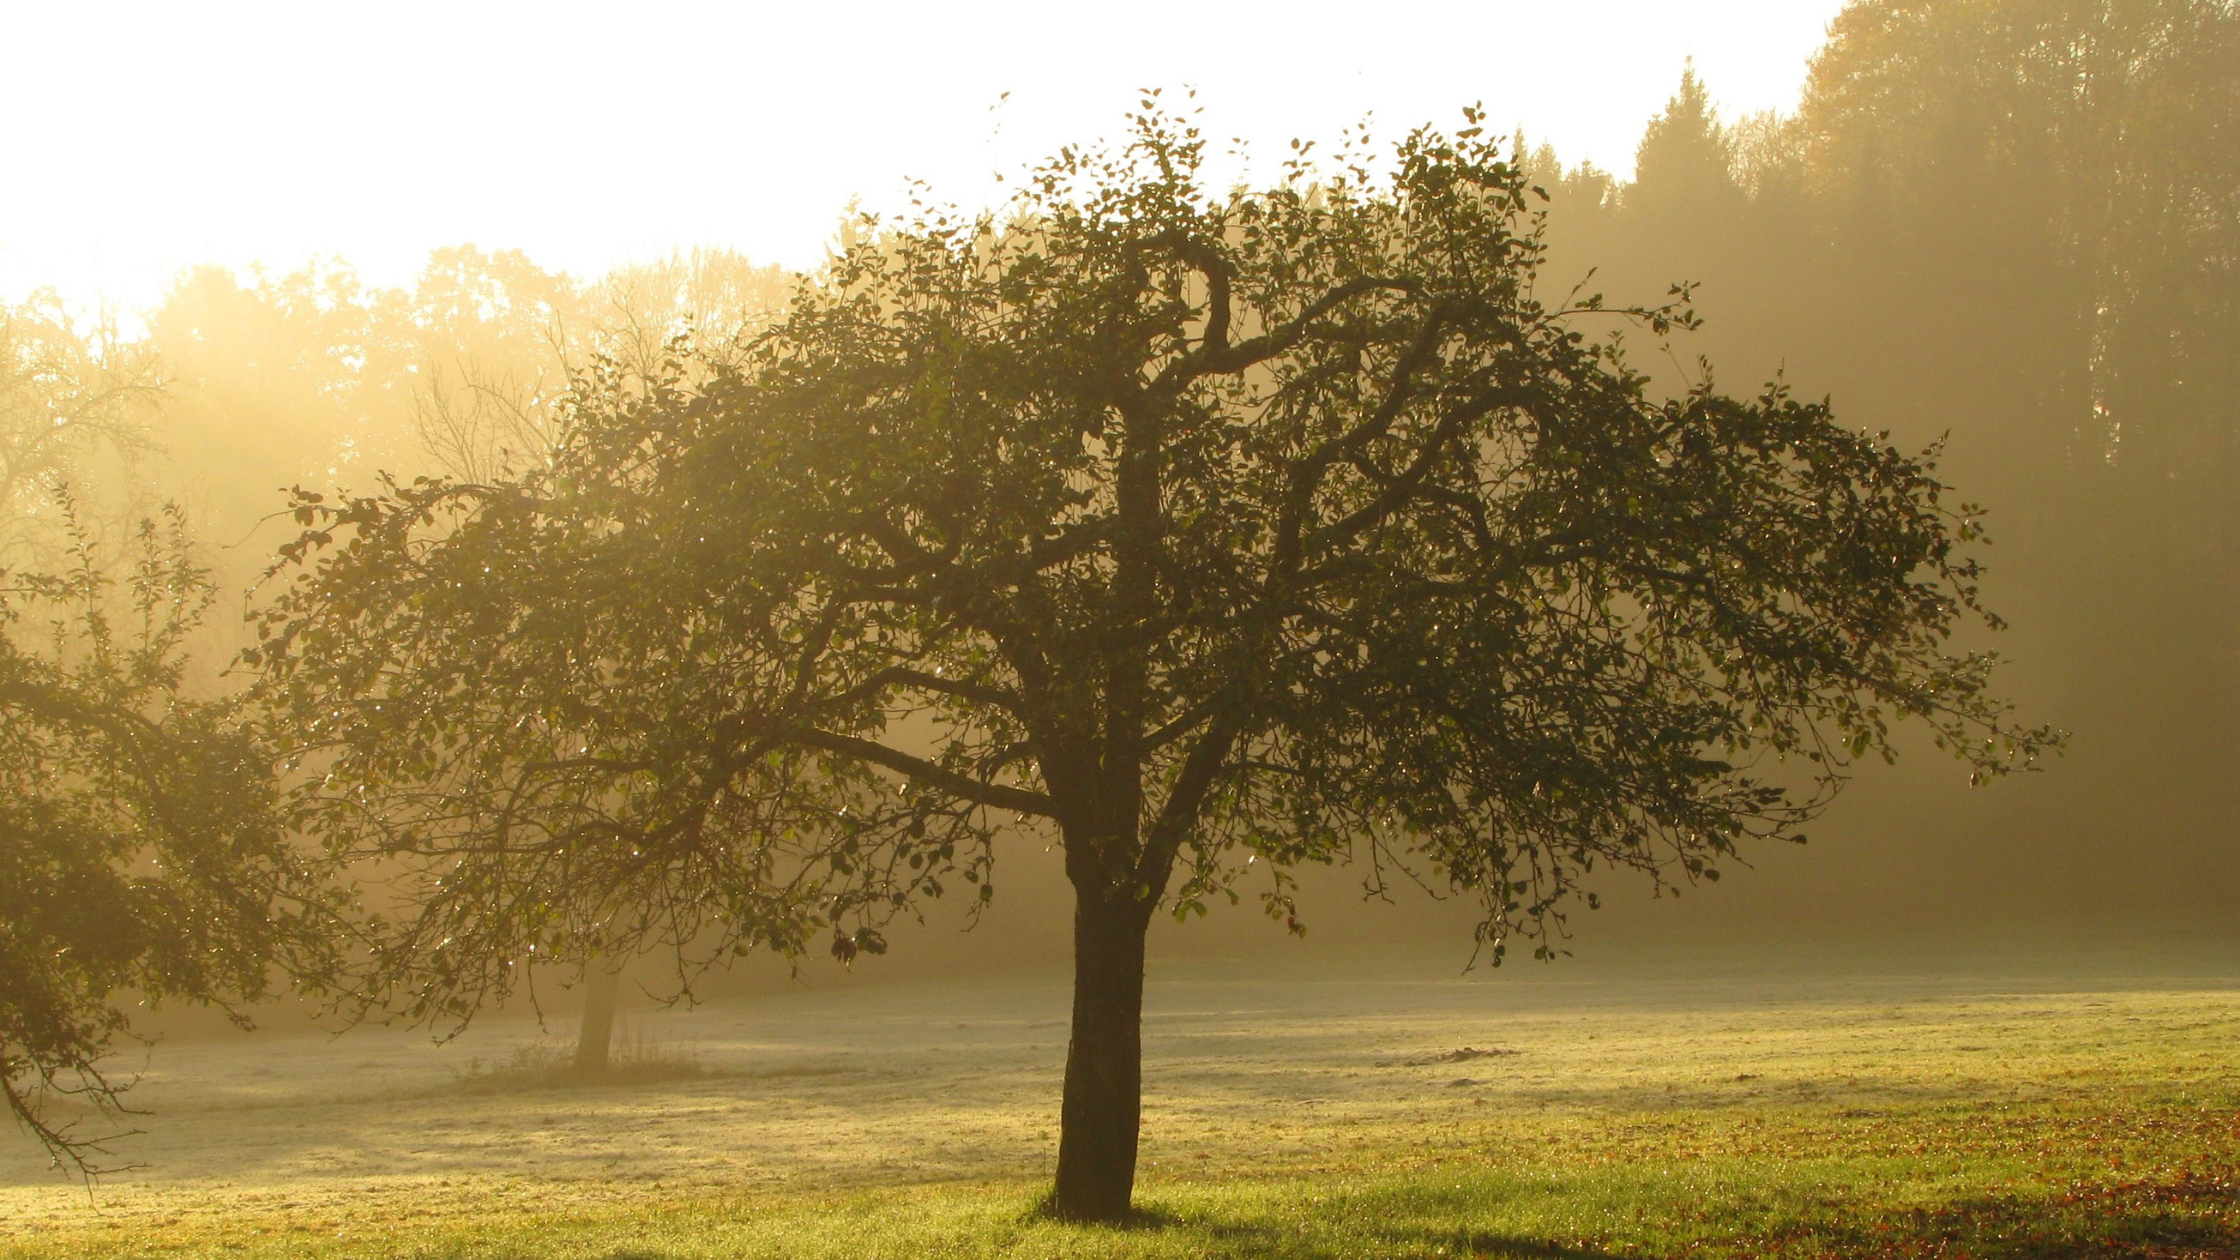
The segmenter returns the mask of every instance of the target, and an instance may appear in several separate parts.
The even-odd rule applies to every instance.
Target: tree
[[[604,1071],[608,1065],[625,959],[586,959],[582,979],[585,1005],[580,1020],[578,1039],[571,1066],[579,1074],[592,1075]]]
[[[1265,912],[1295,928],[1290,867],[1356,856],[1409,867],[1483,900],[1482,944],[1498,962],[1514,932],[1545,953],[1596,867],[1630,868],[1661,884],[1709,878],[1748,841],[1796,837],[1860,756],[1893,754],[1891,722],[1917,717],[1980,777],[2028,764],[2055,737],[2019,727],[1985,689],[1993,656],[1946,649],[1977,609],[1973,509],[1948,505],[1934,468],[1777,391],[1745,402],[1706,389],[1662,400],[1593,327],[1611,312],[1545,305],[1534,292],[1540,226],[1525,179],[1480,127],[1413,133],[1375,177],[1363,142],[1317,177],[1302,152],[1279,187],[1217,194],[1201,183],[1202,137],[1149,100],[1120,149],[1069,149],[1035,172],[1007,219],[940,212],[866,228],[770,329],[708,362],[680,352],[650,376],[605,367],[580,381],[553,465],[494,483],[422,479],[335,501],[305,492],[257,657],[276,720],[301,733],[302,809],[343,856],[406,871],[364,984],[421,1016],[463,1018],[540,963],[562,965],[649,939],[799,953],[827,929],[839,956],[882,949],[881,924],[958,879],[990,899],[991,835],[1009,823],[1053,831],[1075,894],[1075,992],[1053,1210],[1072,1219],[1117,1219],[1130,1209],[1138,1131],[1144,935],[1153,914],[1195,915],[1255,878]],[[1671,307],[1631,315],[1657,335],[1688,319]]]
[[[605,345],[622,363],[658,364],[669,337],[685,325],[728,330],[764,317],[783,273],[723,251],[703,251],[619,270],[590,284],[539,267],[519,252],[459,247],[434,250],[409,288],[370,287],[346,266],[329,262],[274,277],[205,267],[186,274],[150,318],[151,339],[177,374],[164,398],[163,431],[179,478],[194,485],[201,518],[223,537],[245,537],[271,516],[271,488],[301,481],[355,479],[374,466],[431,467],[470,480],[499,476],[519,465],[544,462],[572,367]],[[586,1034],[612,1024],[618,987],[597,967],[587,977]],[[250,565],[242,580],[253,579],[262,560],[243,547],[220,559]],[[584,1065],[596,1069],[601,1056],[586,1050]]]
[[[1739,214],[1744,206],[1744,192],[1735,178],[1735,139],[1720,121],[1691,60],[1664,112],[1650,121],[1637,148],[1635,181],[1625,190],[1626,207],[1651,218],[1654,230],[1699,242]]]
[[[76,1096],[107,1116],[122,1112],[123,1081],[102,1066],[117,1036],[130,1030],[120,991],[131,990],[150,1003],[170,999],[238,1005],[267,994],[269,966],[282,961],[307,978],[323,967],[323,899],[313,891],[314,871],[293,851],[279,822],[273,768],[234,704],[185,695],[185,647],[211,597],[206,575],[189,560],[176,518],[168,531],[143,523],[137,561],[122,579],[125,601],[114,599],[118,583],[78,529],[72,567],[57,576],[10,571],[0,582],[0,1091],[16,1120],[62,1159],[87,1172],[102,1145],[51,1110],[55,1096]]]
[[[84,498],[93,459],[104,452],[130,462],[149,448],[146,420],[161,383],[157,363],[144,346],[124,341],[105,320],[85,336],[51,292],[19,305],[0,305],[0,557],[17,560],[60,552],[61,541],[53,530],[39,528],[42,510],[50,521],[59,517],[56,490],[75,477],[75,495]]]

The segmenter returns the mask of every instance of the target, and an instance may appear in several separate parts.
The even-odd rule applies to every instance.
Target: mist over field
[[[603,10],[133,13],[113,59],[78,81],[84,127],[147,119],[143,179],[93,157],[44,103],[0,228],[0,1065],[20,1131],[0,1163],[0,1254],[812,1255],[1223,1254],[2240,1254],[2233,995],[2240,955],[2240,10],[2228,0],[1829,0],[1817,4],[1615,5],[1607,22],[1516,4],[1213,12],[1207,51],[996,4],[940,19],[895,8],[836,22],[688,5],[638,19]],[[2,64],[49,96],[91,18],[32,14]],[[112,1196],[106,1222],[81,1214],[72,1175]],[[1148,1235],[1075,1236],[1060,1223],[1132,1221]],[[180,68],[230,48],[232,77]]]

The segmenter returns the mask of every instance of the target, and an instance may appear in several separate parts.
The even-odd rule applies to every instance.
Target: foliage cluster
[[[166,531],[144,524],[136,556],[120,581],[78,530],[70,568],[56,575],[16,570],[0,578],[0,995],[0,1090],[16,1119],[57,1152],[81,1161],[99,1142],[48,1116],[55,1095],[77,1095],[114,1112],[118,1088],[103,1061],[128,1023],[121,997],[247,1003],[271,991],[275,963],[308,983],[322,973],[332,952],[330,906],[314,866],[282,827],[269,754],[245,724],[238,699],[196,700],[184,693],[184,647],[211,598],[206,575],[189,560],[175,515]]]

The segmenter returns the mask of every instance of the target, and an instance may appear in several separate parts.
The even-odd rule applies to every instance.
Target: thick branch
[[[1198,378],[1213,374],[1235,374],[1283,353],[1299,343],[1314,323],[1357,296],[1379,290],[1412,293],[1418,288],[1411,280],[1373,276],[1357,278],[1333,289],[1307,306],[1298,316],[1258,336],[1229,346],[1226,341],[1226,322],[1224,318],[1222,343],[1215,345],[1210,336],[1197,351],[1178,360],[1159,376],[1148,392],[1170,396]]]
[[[1393,478],[1372,501],[1314,534],[1313,541],[1318,550],[1341,544],[1382,521],[1407,504],[1463,426],[1502,405],[1502,400],[1496,397],[1481,398],[1444,416],[1411,465]]]
[[[877,742],[810,728],[789,731],[790,737],[803,744],[878,765],[967,801],[1028,816],[1056,818],[1056,805],[1044,794],[982,781]]]
[[[1138,883],[1152,890],[1154,896],[1161,894],[1180,846],[1195,828],[1206,795],[1227,760],[1244,723],[1241,706],[1231,705],[1222,708],[1191,750],[1146,837],[1137,872]]]
[[[1028,715],[1024,698],[1005,688],[948,677],[905,666],[884,667],[862,683],[834,698],[841,703],[850,703],[874,697],[889,686],[904,685],[1000,708],[1023,719]]]
[[[1320,445],[1290,466],[1288,491],[1277,525],[1275,568],[1284,574],[1294,570],[1302,558],[1301,545],[1306,511],[1329,468],[1338,460],[1352,455],[1389,430],[1406,405],[1414,375],[1437,348],[1445,321],[1445,307],[1434,309],[1396,365],[1383,400],[1374,412],[1348,431]]]

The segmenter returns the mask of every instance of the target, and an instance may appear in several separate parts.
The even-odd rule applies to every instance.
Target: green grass
[[[1000,1052],[982,1049],[950,1074],[895,1068],[913,1086],[857,1113],[834,1108],[882,1089],[876,1074],[703,1080],[581,1093],[582,1106],[625,1117],[696,1099],[683,1120],[708,1145],[734,1145],[796,1123],[785,1150],[815,1151],[821,1132],[863,1166],[793,1157],[758,1185],[691,1173],[681,1153],[615,1173],[508,1164],[488,1152],[432,1170],[329,1177],[236,1158],[221,1179],[188,1176],[101,1189],[91,1207],[25,1188],[0,1220],[8,1260],[84,1257],[395,1257],[491,1260],[684,1260],[705,1257],[1554,1257],[1643,1256],[2240,1257],[2240,994],[2200,991],[1836,1003],[1568,1009],[1505,1017],[1516,1056],[1454,1063],[1399,1049],[1490,1043],[1483,1026],[1442,1026],[1420,1006],[1362,1014],[1337,1041],[1284,1042],[1268,1005],[1192,1025],[1241,1033],[1155,1063],[1137,1222],[1123,1229],[1070,1226],[1038,1217],[1038,1115],[980,1117],[1018,1102],[942,1107]],[[859,1154],[933,1141],[966,1119],[989,1123],[981,1155],[874,1168]],[[513,1107],[489,1116],[554,1125],[552,1090],[509,1096],[441,1095],[431,1107]],[[719,1133],[709,1103],[751,1086],[770,1110]],[[247,1144],[291,1115],[281,1106],[223,1136]],[[645,1142],[675,1142],[684,1129],[647,1129]],[[1303,1081],[1287,1102],[1275,1085]]]
[[[1619,1120],[1494,1123],[1411,1143],[1366,1143],[1342,1164],[1269,1176],[1214,1174],[1148,1178],[1138,1197],[1144,1219],[1128,1229],[1070,1227],[1036,1217],[1036,1182],[922,1184],[844,1193],[718,1194],[504,1181],[440,1187],[411,1207],[394,1191],[360,1203],[289,1207],[266,1196],[235,1197],[226,1211],[165,1220],[119,1220],[11,1243],[8,1256],[360,1256],[664,1260],[705,1257],[1036,1256],[1092,1257],[1821,1256],[2240,1256],[2240,1138],[2229,1099],[2211,1106],[2171,1100],[2083,1108],[2071,1101],[2033,1107],[1942,1107],[1869,1118],[1810,1111],[1773,1115],[1690,1108]]]

